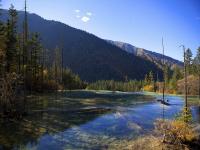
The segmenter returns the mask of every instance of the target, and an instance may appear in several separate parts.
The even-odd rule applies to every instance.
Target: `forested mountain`
[[[50,61],[54,54],[54,49],[58,46],[63,49],[64,61],[64,67],[69,67],[73,72],[78,74],[84,80],[90,82],[98,80],[109,80],[114,79],[114,80],[137,79],[144,79],[145,75],[151,71],[159,75],[159,78],[162,78],[162,72],[157,65],[150,61],[137,56],[133,55],[122,50],[118,47],[108,43],[106,41],[86,32],[73,28],[67,25],[60,22],[54,21],[46,20],[39,16],[35,14],[28,14],[28,20],[29,32],[38,32],[41,37],[42,43],[49,51],[49,55]],[[18,11],[18,31],[22,32],[23,23],[24,17],[24,12]],[[8,13],[7,9],[2,11],[1,19],[6,21],[8,17]]]
[[[127,52],[135,55],[155,63],[157,66],[161,67],[163,55],[158,53],[154,52],[141,48],[139,48],[127,43],[115,41],[108,40],[106,40],[110,43],[118,47]],[[177,60],[167,56],[164,56],[165,61],[167,65],[171,68],[175,67],[173,66],[176,65],[180,67],[183,67],[183,62]]]

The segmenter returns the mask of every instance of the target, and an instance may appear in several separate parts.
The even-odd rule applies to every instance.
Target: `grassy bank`
[[[113,142],[110,146],[109,149],[116,150],[124,150],[122,149],[131,150],[135,150],[133,149],[142,150],[187,150],[191,149],[196,150],[200,148],[200,144],[199,131],[200,127],[193,124],[189,124],[179,120],[173,120],[169,121],[169,120],[164,121],[162,120],[158,120],[155,124],[155,129],[151,134],[143,136],[133,140],[121,140]]]

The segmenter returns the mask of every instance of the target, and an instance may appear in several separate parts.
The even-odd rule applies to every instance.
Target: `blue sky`
[[[164,38],[166,53],[167,55],[177,59],[182,60],[182,51],[179,45],[183,44],[187,47],[191,48],[194,54],[196,53],[196,49],[200,46],[200,0],[56,0],[27,0],[29,12],[38,14],[44,18],[47,19],[60,21],[74,27],[87,31],[105,39],[127,42],[135,46],[161,53],[162,51],[161,39]],[[11,3],[15,6],[17,10],[23,10],[23,6],[24,0],[2,0],[2,8],[9,8]]]

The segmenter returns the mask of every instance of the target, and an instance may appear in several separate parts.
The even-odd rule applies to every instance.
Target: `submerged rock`
[[[133,122],[128,122],[127,124],[128,128],[133,130],[137,132],[140,132],[142,129],[142,127],[137,124]]]

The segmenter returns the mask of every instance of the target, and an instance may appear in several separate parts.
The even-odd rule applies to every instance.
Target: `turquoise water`
[[[154,122],[159,118],[174,118],[181,110],[183,105],[183,101],[181,97],[171,96],[167,96],[167,98],[172,105],[168,106],[163,106],[155,100],[160,97],[159,96],[140,93],[131,93],[100,91],[74,91],[70,92],[66,92],[28,98],[29,102],[28,107],[27,105],[28,114],[22,121],[12,121],[0,120],[0,149],[37,149],[42,150],[46,149],[50,150],[69,149],[106,149],[108,145],[116,140],[132,139],[144,134],[146,134],[152,131],[154,127]],[[192,106],[192,112],[196,121],[199,121],[199,112]]]

